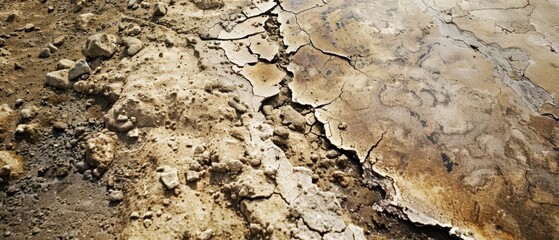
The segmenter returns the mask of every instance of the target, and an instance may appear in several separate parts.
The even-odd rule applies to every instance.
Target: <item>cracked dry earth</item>
[[[172,0],[159,2],[148,0],[63,0],[0,0],[0,239],[559,239],[559,82],[559,2],[552,0],[469,1],[453,0],[276,0]]]

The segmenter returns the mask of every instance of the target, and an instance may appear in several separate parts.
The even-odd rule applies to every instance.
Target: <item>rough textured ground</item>
[[[559,220],[559,107],[559,56],[558,3],[552,0],[512,1],[462,1],[412,0],[384,1],[337,0],[225,0],[117,1],[111,0],[29,1],[0,1],[0,236],[7,239],[456,239],[557,239]]]

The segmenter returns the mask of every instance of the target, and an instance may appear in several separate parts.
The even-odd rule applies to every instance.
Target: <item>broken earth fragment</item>
[[[97,169],[101,173],[105,171],[115,158],[116,150],[116,134],[105,130],[105,131],[97,133],[93,138],[87,140],[86,147],[86,163],[90,166]]]
[[[278,85],[281,81],[286,75],[286,73],[277,68],[276,64],[271,64],[263,63],[259,62],[253,66],[247,65],[241,70],[241,74],[248,80],[250,81],[253,87],[253,93],[258,96],[269,97],[275,95],[279,93],[279,87]]]
[[[257,35],[250,38],[250,50],[254,53],[258,54],[259,58],[262,59],[269,61],[272,61],[277,54],[278,54],[279,48],[278,44],[269,40],[264,34],[264,36],[260,35],[261,36]]]

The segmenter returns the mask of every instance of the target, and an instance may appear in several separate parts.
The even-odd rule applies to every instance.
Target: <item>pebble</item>
[[[122,191],[118,190],[113,190],[115,191],[111,191],[109,195],[109,200],[112,202],[120,202],[124,199],[124,195]]]
[[[84,55],[85,55],[91,58],[95,58],[101,56],[107,57],[111,57],[115,53],[117,49],[116,43],[117,41],[117,37],[113,35],[104,33],[100,33],[89,37],[86,42],[86,45],[83,51]]]
[[[180,182],[178,176],[178,170],[174,168],[170,167],[165,167],[164,171],[160,173],[160,179],[163,183],[166,188],[169,189],[173,189],[179,186]]]
[[[79,59],[81,60],[76,61],[74,65],[69,69],[69,78],[70,80],[74,80],[85,74],[89,74],[91,71],[91,69],[88,64],[84,59]]]
[[[24,28],[25,32],[30,32],[34,30],[35,28],[34,24],[30,23],[29,23],[27,24],[26,24]]]
[[[60,36],[59,36],[53,39],[53,44],[56,46],[60,46],[65,42],[66,36],[62,35]]]
[[[154,5],[153,10],[154,8],[153,15],[153,16],[157,17],[161,17],[167,14],[168,8],[167,4],[160,2],[156,2]]]
[[[209,229],[205,230],[205,231],[198,234],[197,237],[198,240],[208,240],[212,238],[213,234],[213,230],[212,229]]]
[[[150,219],[145,219],[143,222],[143,224],[145,228],[149,228],[152,224],[152,220]]]
[[[57,70],[68,69],[69,69],[74,65],[74,61],[67,59],[60,59],[57,65]]]
[[[38,58],[49,58],[51,55],[50,56],[51,52],[49,48],[45,48],[41,49],[41,50],[38,56],[40,57]]]
[[[341,153],[339,151],[335,150],[330,150],[326,153],[326,157],[330,159],[336,158],[337,157],[341,155]]]
[[[6,42],[3,38],[0,38],[0,47],[1,47],[5,46]]]
[[[126,49],[126,54],[131,57],[138,53],[143,47],[143,45],[142,41],[136,38],[132,37],[126,37],[124,38],[123,39],[123,44],[125,45]]]
[[[70,87],[69,80],[68,75],[69,77],[69,70],[67,69],[63,69],[65,70],[60,70],[48,73],[47,72],[46,84],[53,87],[62,89],[66,89]]]
[[[141,27],[139,25],[135,24],[134,23],[133,27],[128,30],[127,34],[131,36],[139,35],[141,32]]]
[[[130,214],[130,218],[133,219],[138,219],[140,218],[140,214],[136,211],[134,211]]]

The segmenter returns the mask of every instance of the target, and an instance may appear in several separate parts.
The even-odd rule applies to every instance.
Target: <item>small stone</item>
[[[50,53],[54,53],[58,52],[59,49],[55,46],[53,44],[49,43],[48,45],[47,43],[47,48],[49,49]]]
[[[109,195],[109,200],[112,202],[120,202],[124,199],[124,195],[122,191],[118,190],[114,190],[116,191],[111,191]]]
[[[145,219],[143,222],[143,224],[145,228],[149,228],[152,224],[152,220],[150,219]]]
[[[7,237],[11,236],[12,232],[8,231],[5,231],[4,234],[5,237]]]
[[[339,151],[335,150],[330,150],[326,153],[326,157],[330,159],[336,158],[337,157],[341,155],[341,153]]]
[[[27,120],[31,119],[36,116],[38,110],[37,108],[32,106],[32,107],[22,109],[20,112],[20,114],[21,118]]]
[[[48,6],[47,11],[47,13],[50,13],[54,11],[55,10],[54,6]]]
[[[229,170],[233,173],[237,173],[241,171],[243,166],[242,162],[238,160],[232,160],[227,163]]]
[[[164,40],[166,46],[169,47],[173,47],[175,44],[174,40],[170,35],[166,35],[165,40],[165,42]]]
[[[141,3],[143,1],[141,0],[129,0],[128,3],[128,8],[132,8],[137,4]]]
[[[141,32],[141,27],[139,25],[135,24],[134,23],[133,27],[128,30],[127,34],[131,36],[139,35]]]
[[[6,21],[8,22],[12,22],[18,17],[16,13],[10,13],[7,18]]]
[[[68,69],[72,68],[73,64],[74,66],[74,61],[67,59],[60,59],[57,65],[57,70]]]
[[[338,125],[338,129],[343,130],[345,130],[347,128],[347,124],[348,123],[342,122]]]
[[[6,42],[3,38],[0,38],[0,47],[1,47],[5,46]]]
[[[153,216],[153,212],[151,211],[146,211],[143,216],[144,219],[151,219]]]
[[[211,165],[211,170],[215,172],[222,173],[226,173],[228,170],[227,164],[223,163],[221,163],[213,162]]]
[[[173,189],[179,186],[180,182],[178,176],[178,170],[174,168],[170,167],[164,167],[164,171],[160,174],[160,179],[164,185],[167,189]]]
[[[198,234],[197,235],[197,239],[200,240],[208,240],[212,238],[213,234],[213,230],[212,229],[208,229]]]
[[[74,65],[70,68],[69,73],[69,80],[74,80],[78,78],[84,74],[87,74],[91,72],[91,69],[88,64],[84,59],[79,59],[81,60],[76,61]]]
[[[24,69],[22,65],[16,62],[14,62],[14,70],[23,70]]]
[[[52,55],[50,55],[51,53],[49,48],[45,48],[41,49],[41,50],[38,56],[40,57],[38,58],[48,58]]]
[[[127,134],[128,137],[133,138],[138,138],[139,136],[140,131],[139,130],[138,128],[133,128],[135,129],[130,130]]]
[[[157,17],[161,17],[167,14],[168,8],[167,4],[161,2],[157,2],[154,4],[153,11],[153,16]]]
[[[140,218],[140,214],[136,211],[134,211],[130,214],[130,218],[133,219],[138,219]]]
[[[124,38],[123,39],[123,44],[125,45],[126,49],[126,54],[131,57],[138,53],[143,47],[143,45],[142,41],[136,38],[132,37],[126,37]]]
[[[194,171],[187,171],[186,174],[186,180],[189,182],[194,182],[199,180],[200,178],[200,174],[201,176],[200,172]]]
[[[31,231],[32,234],[35,235],[41,232],[41,229],[38,227],[34,227]]]
[[[15,103],[15,107],[17,107],[21,106],[24,102],[24,100],[20,98],[18,99],[16,99]]]
[[[81,161],[77,163],[76,162],[75,166],[78,171],[78,172],[82,173],[86,171],[89,167],[84,161]]]
[[[59,36],[53,39],[53,44],[56,46],[60,46],[65,42],[66,36],[64,35],[60,36]]]
[[[35,28],[34,24],[30,23],[29,23],[27,24],[26,24],[24,28],[25,32],[30,32],[34,30]]]
[[[111,57],[115,53],[117,49],[116,43],[117,41],[117,37],[113,35],[104,33],[100,33],[89,37],[86,42],[86,46],[83,50],[83,54],[91,58],[95,58],[101,56],[107,57]]]
[[[47,72],[46,84],[53,87],[61,89],[66,89],[70,87],[71,87],[68,76],[69,76],[69,71],[68,69],[65,69],[56,71],[48,73]]]

